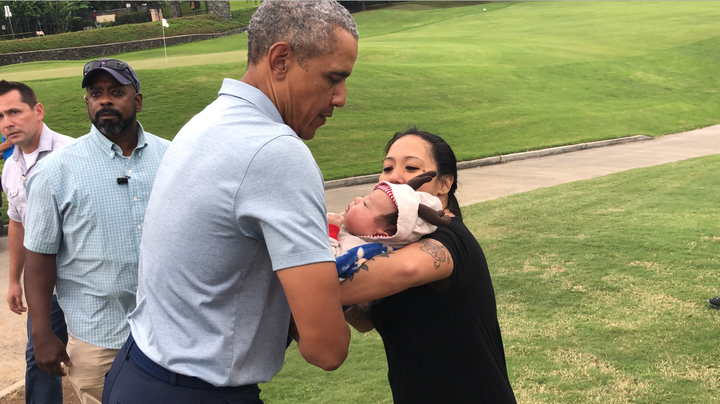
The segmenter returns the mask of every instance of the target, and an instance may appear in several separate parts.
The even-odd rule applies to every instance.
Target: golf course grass
[[[720,2],[504,2],[446,8],[410,3],[354,14],[361,36],[358,61],[347,85],[347,101],[308,144],[327,179],[378,172],[383,146],[391,134],[412,124],[446,137],[461,160],[567,144],[639,134],[659,136],[718,123],[718,101],[720,48]],[[171,140],[186,121],[215,98],[224,77],[240,78],[245,69],[245,34],[167,48],[170,61],[166,65],[162,49],[118,55],[137,64],[145,101],[140,120],[149,131]],[[36,63],[0,68],[0,76],[6,73],[16,79],[22,78],[19,68],[28,69],[25,78],[36,90],[47,109],[47,123],[56,130],[77,137],[87,132],[89,123],[83,106],[79,72],[84,61]],[[32,80],[52,71],[50,65],[75,66],[74,77]]]
[[[384,144],[393,133],[413,124],[447,138],[460,160],[639,134],[658,136],[720,123],[720,2],[548,2],[460,4],[424,2],[405,3],[354,14],[361,35],[358,60],[347,84],[347,102],[308,143],[326,179],[380,172]],[[718,315],[704,300],[719,294],[718,263],[720,207],[717,202],[720,156],[709,156],[536,190],[463,208],[465,221],[485,251],[493,278],[510,379],[520,403],[661,403],[666,404],[709,403],[718,400],[720,355],[715,344]],[[215,99],[224,77],[240,78],[245,70],[246,34],[169,47],[166,64],[163,48],[117,55],[137,67],[145,102],[139,119],[148,131],[171,140],[184,123]],[[269,383],[261,386],[267,403],[391,403],[384,350],[377,332],[353,333],[349,357],[339,370],[327,373],[304,362],[293,343],[289,348],[283,370]],[[77,137],[88,132],[90,124],[84,104],[80,72],[85,61],[61,61],[0,67],[0,77],[27,82],[35,89],[46,110],[45,122],[56,131]]]
[[[464,220],[485,250],[494,284],[510,379],[519,403],[661,403],[666,404],[709,403],[716,399],[720,381],[717,375],[720,358],[716,345],[718,313],[704,301],[720,293],[720,284],[717,273],[720,236],[717,225],[720,220],[716,174],[720,169],[720,156],[710,156],[561,185],[480,203],[464,209]],[[294,344],[289,348],[284,369],[270,383],[261,386],[266,403],[392,403],[386,377],[387,367],[381,340],[375,332],[353,334],[348,360],[337,371],[326,373],[305,363]]]

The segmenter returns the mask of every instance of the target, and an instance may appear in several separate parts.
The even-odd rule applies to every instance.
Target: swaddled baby
[[[436,176],[436,171],[430,171],[414,177],[406,184],[393,184],[383,181],[376,185],[371,193],[363,197],[357,197],[342,214],[328,213],[331,242],[335,256],[339,257],[349,250],[360,245],[370,243],[381,243],[393,249],[397,249],[418,240],[424,235],[434,232],[438,226],[446,226],[450,221],[450,217],[444,216],[441,201],[436,197],[416,189]]]

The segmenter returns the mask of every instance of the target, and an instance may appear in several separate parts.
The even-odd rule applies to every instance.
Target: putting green
[[[245,61],[248,53],[244,50],[197,55],[169,56],[166,63],[165,57],[140,60],[127,59],[128,62],[132,62],[133,68],[137,70],[150,69],[160,69],[209,64],[241,63]],[[10,72],[2,72],[3,79],[14,81],[22,81],[64,77],[82,77],[82,67],[86,61],[73,61],[71,62],[53,62],[54,66],[43,66],[36,70],[26,70]]]

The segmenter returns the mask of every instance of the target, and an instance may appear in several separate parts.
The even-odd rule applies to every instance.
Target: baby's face
[[[397,209],[394,203],[386,193],[378,189],[373,191],[364,197],[357,197],[347,208],[345,212],[345,227],[348,232],[354,235],[361,236],[388,236],[387,232],[376,219],[381,216],[395,212]]]

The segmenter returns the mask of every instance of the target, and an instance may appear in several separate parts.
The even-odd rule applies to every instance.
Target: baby
[[[342,214],[331,213],[327,215],[333,252],[338,257],[354,247],[369,243],[381,243],[393,249],[402,247],[418,240],[424,235],[434,232],[438,226],[446,226],[450,221],[450,217],[445,216],[439,199],[425,192],[416,191],[421,185],[435,177],[436,172],[430,171],[415,177],[406,184],[392,184],[384,181],[375,186],[371,193],[363,197],[357,197]]]

